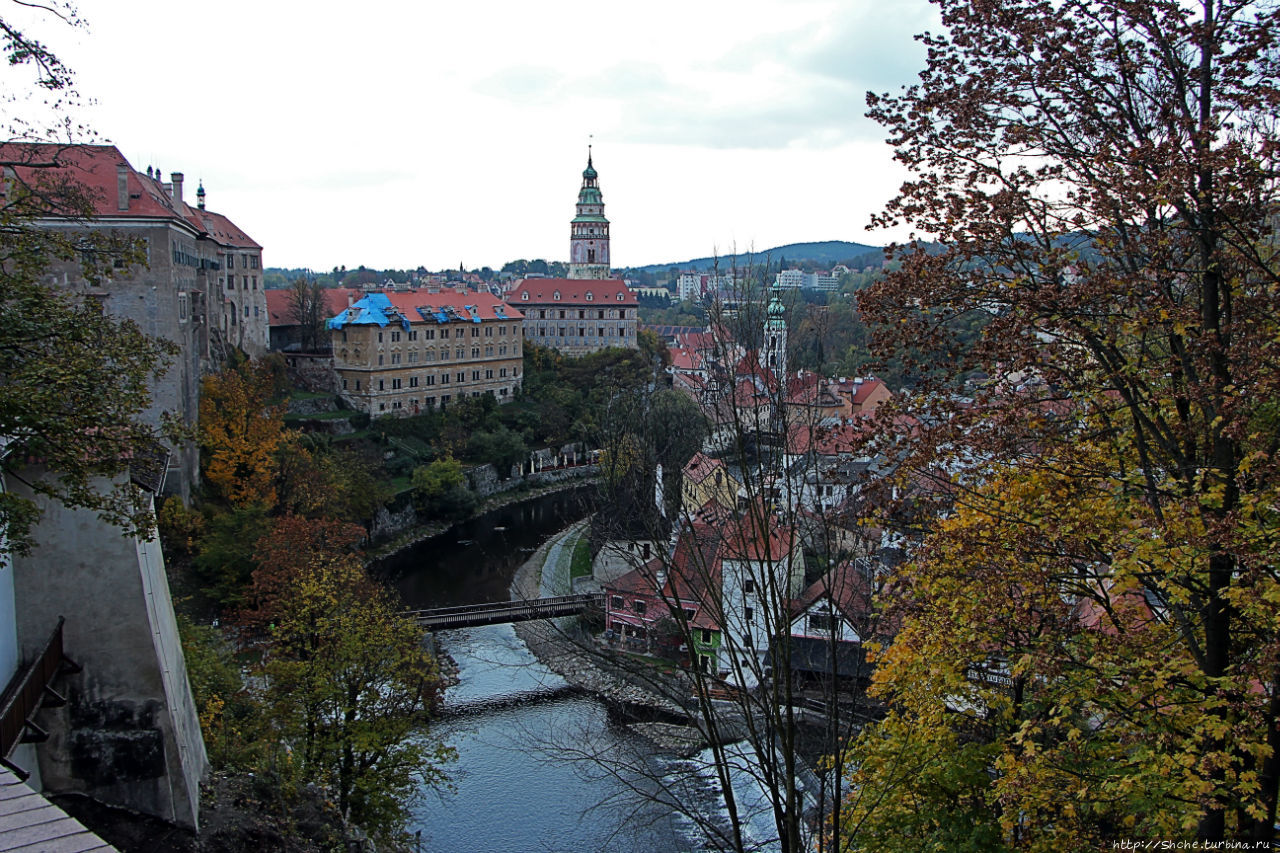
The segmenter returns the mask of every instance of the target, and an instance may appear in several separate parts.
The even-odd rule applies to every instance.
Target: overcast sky
[[[97,102],[83,111],[99,135],[116,144],[135,167],[185,172],[189,202],[203,180],[210,208],[226,214],[262,244],[268,266],[478,267],[523,257],[568,260],[568,228],[590,140],[613,233],[614,266],[640,265],[803,241],[839,239],[878,244],[903,235],[867,232],[864,226],[902,180],[880,128],[864,117],[866,90],[886,91],[914,81],[925,57],[913,34],[938,25],[924,0],[731,0],[650,0],[646,3],[516,2],[345,2],[100,0],[80,3],[88,31],[40,30],[75,71],[81,92]]]

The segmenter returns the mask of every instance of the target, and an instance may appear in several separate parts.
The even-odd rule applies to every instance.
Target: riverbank
[[[665,718],[665,722],[646,721],[630,723],[629,728],[667,752],[687,756],[707,747],[706,739],[696,727],[683,723],[689,720],[689,712],[671,697],[691,697],[693,686],[679,671],[663,672],[660,660],[642,664],[644,670],[628,671],[611,662],[591,637],[574,633],[560,623],[572,622],[576,617],[562,619],[517,623],[513,626],[517,636],[543,665],[555,672],[571,685],[621,707],[630,715]],[[569,566],[574,548],[580,537],[587,534],[588,519],[576,523],[547,541],[515,572],[510,590],[512,599],[519,600],[566,594],[570,591]]]
[[[588,485],[596,481],[598,476],[585,476],[541,486],[523,486],[507,491],[496,493],[482,500],[466,518],[449,521],[441,521],[413,526],[392,539],[364,551],[364,561],[366,566],[395,555],[433,537],[440,535],[456,525],[472,520],[488,512],[521,502]]]

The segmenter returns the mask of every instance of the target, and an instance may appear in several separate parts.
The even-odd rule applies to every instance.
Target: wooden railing
[[[62,704],[66,700],[52,689],[52,680],[69,664],[72,668],[79,669],[64,656],[63,641],[64,619],[60,617],[47,643],[34,660],[18,671],[0,698],[0,760],[7,760],[19,743],[43,741],[48,736],[31,718],[42,705]]]

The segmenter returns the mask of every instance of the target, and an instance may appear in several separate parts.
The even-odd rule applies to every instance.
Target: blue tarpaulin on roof
[[[341,329],[347,325],[377,325],[383,328],[389,324],[388,313],[396,317],[396,313],[387,295],[380,293],[370,293],[327,322],[328,329]]]

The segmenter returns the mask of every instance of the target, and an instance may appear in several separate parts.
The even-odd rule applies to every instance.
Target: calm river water
[[[594,698],[571,690],[560,677],[538,663],[508,625],[440,632],[437,642],[459,665],[459,683],[447,691],[443,716],[431,732],[458,751],[458,760],[447,768],[456,790],[448,794],[425,793],[416,809],[410,831],[421,830],[422,850],[446,853],[536,853],[543,851],[646,853],[694,849],[677,831],[672,816],[628,794],[630,785],[644,785],[643,774],[610,776],[596,763],[575,758],[584,749],[662,767],[663,757],[649,753],[647,743],[611,721],[606,707]],[[382,563],[378,568],[391,577],[410,608],[441,606],[507,599],[513,574],[538,545],[587,513],[587,488],[541,497],[488,513]]]

